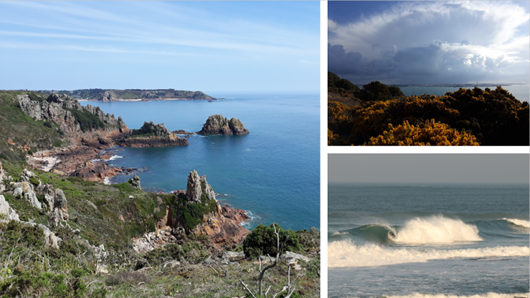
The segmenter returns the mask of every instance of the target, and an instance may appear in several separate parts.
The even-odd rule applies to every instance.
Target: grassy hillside
[[[25,115],[19,108],[15,99],[17,95],[28,94],[31,99],[42,101],[46,99],[47,95],[32,92],[18,91],[0,91],[0,159],[12,161],[24,161],[26,153],[30,153],[35,151],[53,148],[63,144],[62,133],[57,125],[53,123],[45,121],[36,121]]]

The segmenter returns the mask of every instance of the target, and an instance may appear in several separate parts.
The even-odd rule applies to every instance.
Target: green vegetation
[[[46,96],[38,93],[21,91],[0,91],[0,159],[7,160],[14,162],[24,162],[27,151],[35,152],[41,150],[46,150],[62,144],[62,133],[59,129],[58,125],[43,121],[36,121],[25,115],[19,107],[16,101],[16,96],[21,95],[28,94],[32,99],[40,101],[45,100]]]
[[[283,230],[278,224],[272,224],[268,226],[260,224],[248,235],[243,242],[243,249],[246,257],[255,258],[262,255],[266,256],[267,255],[275,256],[277,251],[277,237],[274,232],[274,225],[279,229],[280,243],[286,243],[283,245],[284,251],[300,252],[303,249],[299,242],[299,238],[298,234],[291,230]]]
[[[95,115],[91,113],[87,110],[83,108],[82,111],[81,111],[74,109],[66,109],[71,112],[75,119],[75,122],[80,125],[81,130],[84,132],[99,129],[105,128],[105,124]]]
[[[330,93],[328,103],[328,145],[483,145],[529,145],[529,109],[528,102],[521,102],[500,86],[493,90],[487,88],[461,89],[454,92],[448,92],[443,96],[420,95],[404,97],[398,87],[389,87],[376,81],[364,86],[360,92],[354,93],[355,99],[349,100],[335,100],[337,97]]]

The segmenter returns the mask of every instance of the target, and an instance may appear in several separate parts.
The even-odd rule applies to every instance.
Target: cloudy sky
[[[475,183],[481,184],[488,183],[508,183],[528,184],[529,178],[529,154],[523,154],[330,154],[328,160],[328,177],[330,183],[341,182],[364,183]]]
[[[299,2],[247,2],[193,1],[189,2],[117,1],[32,2],[0,1],[0,89],[66,89],[93,88],[171,88],[187,90],[216,91],[319,91],[320,31],[319,1]]]
[[[389,84],[434,84],[488,82],[494,83],[529,82],[529,1],[484,1],[454,2],[438,1],[434,2],[330,1],[328,5],[328,59],[329,70],[355,83],[366,83],[376,80]]]

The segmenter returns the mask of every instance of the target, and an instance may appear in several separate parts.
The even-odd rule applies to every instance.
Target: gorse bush
[[[529,145],[529,107],[527,102],[521,102],[500,86],[494,90],[477,88],[471,89],[460,89],[454,92],[448,92],[443,96],[434,96],[428,95],[404,97],[397,99],[373,102],[362,107],[355,107],[351,108],[337,103],[330,103],[328,107],[329,128],[331,132],[328,140],[330,144],[378,145],[385,144],[391,136],[403,135],[404,123],[408,121],[408,128],[417,130],[422,126],[423,133],[432,134],[434,129],[448,137],[447,141],[430,139],[436,144],[442,145],[477,145]],[[430,141],[419,141],[408,145],[419,145]],[[392,133],[388,132],[389,124],[392,125]],[[424,121],[431,120],[435,121],[429,124]],[[471,139],[470,135],[474,136],[475,140]],[[401,138],[404,143],[409,142]],[[457,131],[462,136],[457,136]],[[393,144],[390,140],[388,145]],[[442,129],[441,124],[445,125]]]
[[[286,243],[280,246],[282,249],[281,253],[288,251],[292,251],[294,252],[299,251],[303,248],[299,242],[299,237],[293,230],[284,230],[277,224],[272,223],[269,227],[261,224],[254,228],[250,234],[245,239],[243,243],[243,248],[246,257],[255,258],[261,255],[270,255],[271,257],[275,257],[277,252],[277,244],[278,246],[277,236],[274,232],[274,225],[279,233],[279,240],[281,244]],[[290,237],[287,239],[287,234]]]

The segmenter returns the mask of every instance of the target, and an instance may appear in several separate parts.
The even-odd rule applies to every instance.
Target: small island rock
[[[240,120],[236,118],[233,118],[229,120],[221,115],[213,115],[209,116],[201,131],[197,132],[197,134],[204,135],[245,135],[249,133]]]

